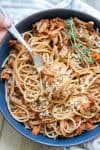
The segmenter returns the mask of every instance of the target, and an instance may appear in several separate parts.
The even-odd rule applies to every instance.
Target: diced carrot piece
[[[34,126],[32,132],[32,134],[37,135],[39,134],[40,130],[40,126]]]
[[[99,61],[100,59],[100,53],[93,53],[92,56],[93,57],[95,61]]]

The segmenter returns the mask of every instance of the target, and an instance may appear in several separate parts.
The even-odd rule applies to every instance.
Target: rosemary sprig
[[[64,23],[66,24],[67,29],[64,30],[64,32],[68,34],[69,38],[70,39],[72,44],[72,48],[74,48],[78,50],[82,60],[85,60],[83,61],[90,63],[88,64],[93,64],[94,63],[93,59],[90,54],[91,54],[91,53],[90,49],[89,49],[82,44],[83,43],[77,42],[76,29],[75,24],[72,18],[66,21],[65,19]],[[81,38],[86,38],[87,35],[83,34],[82,36],[81,34]]]
[[[87,60],[89,64],[94,64],[94,61],[92,57],[89,57]]]
[[[86,50],[84,47],[84,49],[80,51],[80,54],[82,58],[86,58],[85,59],[89,64],[93,64],[94,63],[93,59],[90,55],[91,53],[90,49],[86,48]]]
[[[86,49],[81,50],[81,56],[85,56],[83,55],[89,56],[91,52],[90,53],[90,49],[86,48]]]
[[[68,29],[69,30],[66,30],[67,33],[70,39],[74,41],[74,44],[76,44],[76,36],[75,25],[73,19],[72,18],[66,21],[65,19],[65,24],[67,25]]]

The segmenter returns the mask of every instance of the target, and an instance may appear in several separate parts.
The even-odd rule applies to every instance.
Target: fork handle
[[[32,50],[31,49],[23,38],[17,30],[15,26],[10,18],[3,8],[0,6],[0,9],[1,13],[5,16],[5,20],[6,18],[9,23],[10,23],[11,27],[7,29],[23,46],[24,45],[29,52],[32,53]]]
[[[10,29],[9,27],[8,30],[20,43],[25,46],[30,53],[32,53],[32,50],[28,45],[20,34],[16,29],[14,25],[11,25]]]

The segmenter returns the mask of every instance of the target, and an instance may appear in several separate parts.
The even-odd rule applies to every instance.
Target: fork
[[[8,19],[6,20],[10,22],[10,26],[11,27],[7,28],[8,32],[12,34],[21,44],[25,47],[30,54],[32,58],[38,72],[40,73],[43,69],[43,60],[41,56],[36,54],[35,55],[34,49],[31,48],[26,42],[18,31],[14,24],[8,15],[2,7],[0,5],[0,10],[3,15],[4,15],[5,19]]]

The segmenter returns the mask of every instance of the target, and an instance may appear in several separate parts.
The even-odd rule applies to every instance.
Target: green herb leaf
[[[90,56],[87,60],[89,64],[93,64],[94,62],[93,58],[91,57]]]
[[[67,32],[69,37],[70,39],[74,41],[74,45],[76,42],[76,31],[74,22],[72,18],[66,21],[66,19],[64,22],[68,28],[68,30],[67,31],[69,32]]]
[[[85,33],[84,33],[80,35],[80,38],[84,39],[82,38],[87,38],[89,36]]]
[[[78,44],[73,44],[72,48],[78,48],[82,47],[82,44],[80,43],[76,43]]]
[[[64,29],[63,32],[68,33],[69,30],[68,29]]]
[[[88,49],[84,49],[83,51],[84,55],[89,55],[91,51],[89,50],[91,49],[86,48]]]
[[[72,25],[74,25],[73,19],[71,18],[72,19],[64,20],[64,23],[69,27]]]
[[[71,31],[72,30],[68,31],[69,38],[72,40],[76,39],[76,33]]]

